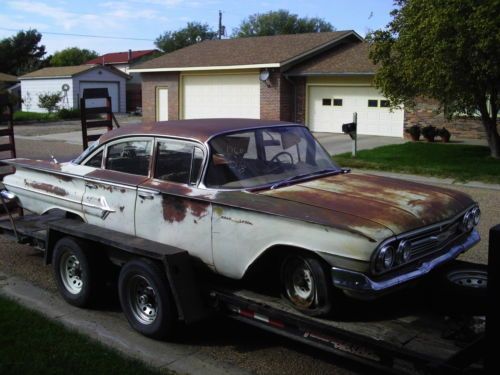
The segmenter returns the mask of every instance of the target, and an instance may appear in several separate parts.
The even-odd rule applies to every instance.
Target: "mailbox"
[[[350,139],[354,139],[356,134],[357,129],[357,125],[356,122],[351,122],[353,123],[347,123],[342,125],[342,129],[343,133],[347,134],[352,138]]]

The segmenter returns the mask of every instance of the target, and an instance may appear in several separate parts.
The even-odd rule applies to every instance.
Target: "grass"
[[[489,147],[455,144],[423,143],[409,142],[404,144],[384,146],[369,150],[359,151],[354,159],[349,152],[334,156],[334,160],[343,167],[388,171],[448,178],[463,182],[468,181],[479,181],[489,183],[500,183],[500,160],[491,158]]]
[[[13,116],[13,120],[18,122],[29,121],[35,121],[46,122],[51,121],[72,119],[76,119],[80,118],[80,113],[79,109],[61,109],[57,112],[50,113],[43,113],[24,111],[19,111],[15,112]]]
[[[123,375],[144,374],[161,374],[138,361],[125,358],[114,351],[78,333],[68,330],[61,325],[51,321],[39,314],[25,308],[10,300],[0,296],[0,374],[110,374],[114,373]]]

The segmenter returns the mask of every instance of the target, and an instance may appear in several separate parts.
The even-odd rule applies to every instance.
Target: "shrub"
[[[54,93],[47,93],[41,94],[38,96],[39,106],[40,108],[44,108],[45,109],[50,113],[52,113],[56,108],[57,110],[57,105],[60,101],[62,98],[62,93],[60,92],[56,92]]]
[[[411,136],[412,140],[417,141],[419,140],[421,133],[421,129],[419,125],[414,125],[410,127],[406,129],[405,128],[405,132],[409,134]]]
[[[63,108],[59,110],[57,114],[60,119],[76,119],[80,117],[80,111],[78,108],[72,109],[67,109]]]
[[[431,125],[429,125],[422,128],[422,134],[425,139],[430,142],[433,142],[437,134],[437,128]]]
[[[48,121],[57,120],[57,115],[55,114],[43,113],[22,111],[18,111],[13,114],[13,120],[18,122],[29,121]]]

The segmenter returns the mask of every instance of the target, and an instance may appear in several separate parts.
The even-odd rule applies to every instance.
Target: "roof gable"
[[[361,39],[354,31],[337,31],[335,32],[296,34],[228,39],[222,40],[207,40],[200,43],[183,48],[137,65],[132,71],[188,70],[190,68],[202,68],[246,66],[281,66],[301,57],[315,52],[319,49],[324,48],[345,38],[350,37],[361,41]]]
[[[369,57],[369,51],[370,45],[366,42],[358,42],[356,43],[347,43],[342,45],[337,48],[325,52],[312,59],[308,60],[291,68],[286,74],[291,76],[296,75],[357,75],[364,74],[371,75],[375,74],[377,66],[373,63]]]

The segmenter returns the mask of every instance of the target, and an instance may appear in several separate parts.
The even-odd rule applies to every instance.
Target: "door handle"
[[[96,189],[99,187],[96,184],[88,182],[86,182],[85,185],[87,188],[92,189]]]
[[[148,200],[152,200],[154,199],[154,195],[149,193],[139,193],[138,195],[141,199]]]

